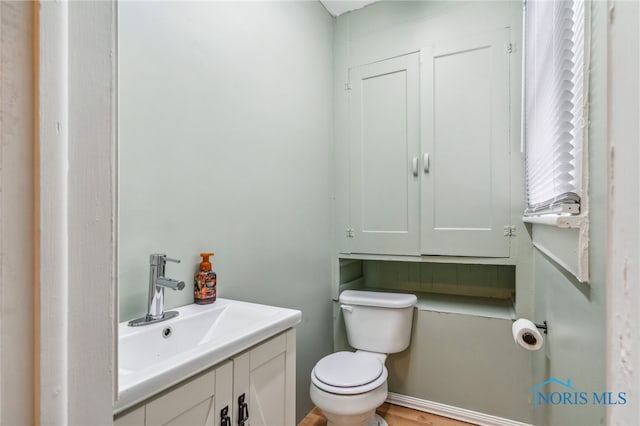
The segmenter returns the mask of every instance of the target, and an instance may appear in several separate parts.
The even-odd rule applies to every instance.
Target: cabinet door
[[[421,247],[422,254],[491,257],[509,257],[509,238],[504,236],[504,226],[509,225],[509,195],[510,191],[509,158],[509,68],[508,29],[484,36],[475,37],[469,41],[422,51],[421,83],[422,97],[422,122]]]
[[[145,424],[145,408],[146,407],[142,406],[124,415],[122,415],[115,419],[113,425],[116,426],[141,426]]]
[[[351,251],[355,253],[399,254],[419,254],[419,174],[418,170],[419,140],[419,53],[414,53],[350,69],[349,78],[351,85],[349,111],[350,171],[350,215],[351,229],[350,234]]]
[[[213,426],[215,417],[214,411],[215,379],[215,371],[210,371],[155,399],[146,405],[146,426]]]
[[[228,417],[231,425],[237,424],[234,422],[233,401],[233,361],[228,361],[216,368],[215,395],[214,426],[219,426],[224,425],[223,418]]]
[[[248,426],[272,426],[276,425],[291,426],[295,425],[295,331],[289,331],[269,340],[246,353],[234,358],[234,411],[235,415],[234,424],[238,424],[240,415],[248,412],[248,420],[244,424]]]

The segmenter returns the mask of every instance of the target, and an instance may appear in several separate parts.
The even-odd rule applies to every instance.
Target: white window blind
[[[585,121],[584,117],[586,93],[585,64],[585,1],[527,0],[525,20],[525,68],[524,91],[525,125],[527,214],[558,213],[578,214],[582,189],[582,152]]]

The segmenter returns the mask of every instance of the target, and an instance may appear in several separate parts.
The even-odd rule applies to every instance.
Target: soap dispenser
[[[216,273],[212,270],[212,266],[209,257],[214,255],[214,253],[201,253],[202,260],[199,265],[199,270],[195,273],[194,280],[194,300],[196,304],[201,304],[201,305],[213,303],[216,299]]]

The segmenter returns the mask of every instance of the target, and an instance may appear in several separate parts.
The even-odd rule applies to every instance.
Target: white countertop
[[[301,311],[219,298],[212,305],[189,305],[174,309],[180,313],[178,317],[165,321],[140,327],[131,327],[125,322],[119,324],[118,363],[119,367],[118,384],[119,391],[117,400],[114,405],[114,415],[170,387],[251,347],[268,338],[297,325],[301,320]],[[167,327],[171,327],[170,336],[165,338]]]

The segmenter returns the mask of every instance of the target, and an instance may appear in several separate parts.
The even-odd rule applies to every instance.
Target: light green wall
[[[491,318],[415,309],[411,345],[405,352],[391,355],[387,361],[390,391],[452,406],[526,423],[531,423],[531,409],[529,404],[530,378],[530,354],[514,344],[511,334],[511,319]]]
[[[120,321],[145,314],[149,252],[163,251],[184,261],[179,265],[169,264],[167,275],[190,282],[201,250],[215,250],[214,265],[219,277],[220,296],[302,309],[304,322],[298,327],[298,417],[312,408],[308,395],[309,371],[319,358],[331,351],[331,274],[332,230],[341,228],[345,187],[336,187],[336,224],[331,224],[332,181],[344,177],[348,153],[341,152],[344,122],[336,121],[337,153],[332,157],[333,110],[336,117],[344,116],[345,104],[339,97],[347,67],[417,50],[428,43],[470,36],[485,29],[512,26],[518,54],[519,2],[384,2],[342,16],[334,22],[318,2],[224,3],[119,3],[120,183],[119,254]],[[533,354],[533,384],[551,377],[569,378],[583,390],[605,390],[604,345],[606,217],[606,4],[594,1],[590,124],[591,284],[577,283],[539,253],[530,254],[527,238],[521,227],[511,255],[518,258],[516,290],[518,316],[529,316],[535,300],[535,320],[549,320],[551,330],[545,350]],[[522,404],[531,404],[530,354],[516,349],[506,336],[508,320],[482,319],[495,345],[481,356],[491,368],[481,371],[479,366],[461,372],[451,358],[427,351],[417,354],[425,363],[399,362],[431,387],[423,393],[434,400],[523,421],[531,421]],[[455,327],[475,326],[474,317],[424,312],[414,333],[422,333],[417,348],[454,334]],[[533,411],[534,424],[603,424],[604,408],[559,406]],[[190,285],[181,293],[166,292],[168,308],[192,302]],[[488,394],[499,385],[486,382],[492,369],[511,376],[494,399]],[[467,351],[464,343],[452,341],[460,367],[473,366],[463,356],[474,357],[478,351]],[[391,386],[411,393],[411,383],[402,383],[392,368]],[[522,195],[522,187],[514,182],[511,195],[515,206]],[[532,261],[535,275],[535,299],[532,293],[527,271]],[[521,176],[520,160],[515,156],[511,176]],[[464,406],[454,396],[455,389],[464,389]],[[437,352],[436,344],[422,349]],[[472,384],[455,384],[463,378]],[[443,322],[437,331],[430,325]],[[520,74],[516,64],[512,76]]]
[[[184,292],[166,291],[167,308],[193,303],[192,282],[201,251],[213,251],[219,296],[301,309],[304,321],[298,326],[297,413],[302,416],[313,407],[308,396],[309,372],[318,359],[332,350],[332,312],[330,292],[330,203],[332,187],[332,45],[334,20],[318,2],[179,2],[120,2],[119,7],[119,180],[119,287],[120,321],[144,315],[146,307],[149,253],[162,252],[182,260],[182,264],[167,264],[167,275],[187,282]]]
[[[581,284],[536,250],[534,258],[535,308],[537,320],[548,320],[550,329],[545,350],[536,353],[534,357],[534,384],[555,376],[562,380],[571,379],[573,386],[579,391],[606,391],[605,366],[605,296],[607,245],[607,16],[607,4],[603,2],[592,2],[591,48],[589,134],[589,215],[590,223],[589,246],[589,262],[590,284]],[[605,423],[605,407],[590,405],[580,406],[544,406],[534,409],[535,423],[541,425],[597,425]]]

